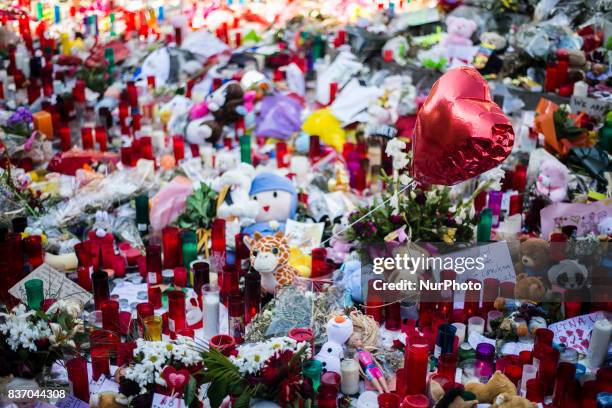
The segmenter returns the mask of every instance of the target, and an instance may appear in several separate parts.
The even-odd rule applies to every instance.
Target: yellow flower
[[[166,348],[168,351],[172,351],[173,347],[173,346],[172,344],[168,344],[167,343]]]
[[[455,228],[448,228],[446,232],[443,236],[442,239],[445,243],[449,244],[453,244],[455,241],[455,236],[457,229]]]
[[[150,361],[154,363],[157,361],[157,357],[153,355],[153,356],[150,357]]]

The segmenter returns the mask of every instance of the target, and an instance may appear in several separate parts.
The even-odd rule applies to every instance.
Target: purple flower
[[[421,191],[419,191],[416,196],[415,198],[415,202],[420,205],[422,206],[423,205],[426,203],[426,195]]]
[[[377,230],[377,228],[374,222],[372,221],[368,221],[366,222],[367,228],[369,233],[373,235],[376,234]]]
[[[32,113],[28,109],[24,107],[19,107],[7,120],[7,126],[12,127],[18,126],[24,124],[26,125],[32,123],[33,119]]]
[[[450,217],[446,219],[445,223],[446,227],[450,228],[454,228],[457,227],[457,223],[455,219]]]
[[[400,224],[402,223],[404,219],[403,216],[402,216],[398,214],[395,214],[390,216],[390,221],[394,224]]]

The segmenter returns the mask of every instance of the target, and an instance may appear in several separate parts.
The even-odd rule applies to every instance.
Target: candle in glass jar
[[[101,303],[102,319],[103,329],[108,330],[115,332],[119,331],[119,303],[114,300],[106,300]]]
[[[602,319],[595,322],[592,331],[587,356],[587,363],[590,368],[597,368],[602,365],[606,358],[608,351],[612,333],[612,323],[606,319]]]
[[[41,236],[37,235],[32,235],[23,239],[24,246],[24,250],[27,257],[32,270],[35,269],[42,264],[44,259],[44,255],[42,245],[42,240]]]
[[[168,292],[168,326],[169,330],[172,334],[176,334],[176,332],[186,327],[186,316],[185,295],[182,291],[178,290],[175,290]]]
[[[53,128],[52,120],[52,116],[50,113],[43,110],[44,111],[39,111],[32,114],[34,128],[41,133],[48,139],[52,139],[54,135]]]
[[[193,275],[193,289],[197,294],[201,294],[202,286],[206,284],[210,283],[210,267],[208,262],[199,260],[191,263],[191,268]]]
[[[359,391],[359,381],[360,377],[359,364],[356,360],[351,358],[352,359],[344,359],[341,363],[341,390],[343,394],[348,395],[356,395]]]
[[[43,281],[40,279],[31,279],[26,281],[24,285],[26,292],[28,306],[31,310],[35,310],[37,311],[41,309],[44,298]]]
[[[71,359],[66,362],[66,369],[68,374],[68,378],[72,384],[72,391],[75,397],[82,401],[89,402],[89,381],[87,367],[87,360],[82,357],[77,357]]]
[[[99,270],[91,274],[92,283],[94,298],[94,304],[95,310],[100,310],[102,302],[110,298],[110,294],[108,274],[105,271]]]
[[[519,391],[519,395],[524,396],[526,395],[526,391],[527,383],[530,379],[536,378],[537,373],[537,369],[534,365],[530,364],[525,364],[522,368],[522,375],[520,383]]]
[[[494,364],[495,348],[492,344],[486,343],[479,343],[476,349],[476,360],[475,375],[482,383],[486,383],[492,375],[494,370]]]
[[[163,267],[166,269],[173,268],[178,266],[180,257],[180,232],[178,228],[168,226],[162,229],[162,237],[163,259]]]
[[[465,342],[466,329],[466,325],[464,323],[456,322],[451,324],[456,327],[456,335],[458,338],[458,344],[460,345]]]
[[[250,323],[251,319],[259,312],[261,303],[261,276],[253,267],[245,277],[245,323]]]
[[[211,255],[212,259],[211,263],[211,267],[214,272],[220,273],[226,263],[226,251],[225,228],[225,219],[215,219],[212,224],[211,241]]]
[[[244,336],[245,325],[244,320],[244,313],[245,309],[243,296],[241,292],[237,291],[231,293],[228,300],[228,326],[229,334],[234,338],[237,343],[241,343]]]
[[[183,266],[189,271],[191,263],[197,259],[197,235],[192,231],[188,230],[183,232],[181,236],[182,246]]]
[[[215,285],[206,284],[202,286],[204,326],[203,326],[204,336],[209,339],[219,333],[219,311],[220,301],[219,288]]]
[[[404,367],[406,371],[404,379],[408,382],[404,386],[404,395],[424,394],[426,391],[426,378],[428,370],[429,354],[429,346],[425,344],[410,344],[405,354],[405,362]]]
[[[468,340],[469,338],[471,333],[474,332],[481,334],[484,334],[485,324],[485,320],[482,318],[478,316],[473,316],[468,319]]]
[[[162,337],[162,318],[159,316],[152,315],[144,318],[144,336],[146,340],[153,341],[161,341]]]
[[[104,347],[97,347],[91,349],[92,371],[92,380],[97,381],[102,374],[110,378],[110,357],[108,348]]]
[[[151,285],[156,285],[162,283],[162,269],[161,248],[159,245],[149,244],[146,248],[146,256],[147,278],[147,282]]]

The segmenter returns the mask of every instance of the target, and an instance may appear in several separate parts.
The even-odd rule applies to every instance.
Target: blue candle
[[[159,22],[164,21],[165,17],[165,13],[164,6],[159,6],[158,8],[158,12],[157,19]]]
[[[54,8],[54,23],[56,24],[60,23],[61,19],[61,12],[60,7],[59,5],[55,5]]]

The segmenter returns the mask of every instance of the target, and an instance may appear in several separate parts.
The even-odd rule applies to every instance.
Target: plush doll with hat
[[[243,230],[244,234],[251,235],[256,231],[264,235],[269,235],[279,231],[284,231],[286,219],[294,219],[297,211],[297,192],[291,181],[287,178],[274,173],[266,172],[257,175],[252,181],[249,195],[251,199],[257,202],[259,206],[259,210],[254,223]]]

